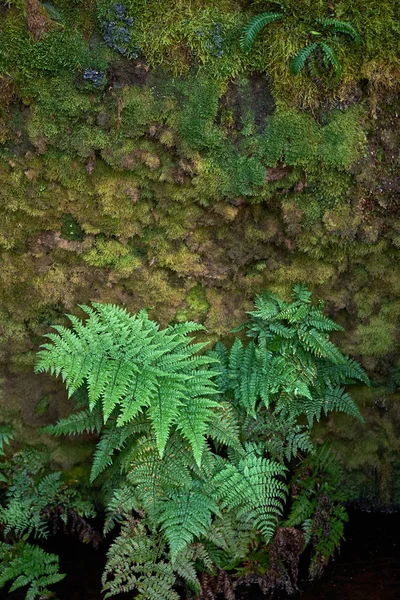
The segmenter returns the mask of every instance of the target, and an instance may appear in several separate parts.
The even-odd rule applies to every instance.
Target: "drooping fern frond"
[[[282,480],[285,474],[285,468],[277,462],[258,457],[254,451],[249,451],[236,465],[231,462],[225,463],[213,479],[216,493],[226,508],[239,508],[239,517],[245,521],[250,521],[256,528],[260,530],[266,541],[270,540],[274,533],[278,517],[281,513],[286,497],[286,487]]]
[[[175,576],[171,564],[159,558],[162,554],[163,545],[159,535],[150,534],[143,522],[131,518],[124,523],[120,533],[111,546],[107,554],[107,561],[102,580],[105,599],[117,594],[135,591],[139,592],[135,597],[141,600],[179,600],[179,596],[174,590]]]
[[[158,522],[165,534],[170,550],[172,563],[174,562],[179,552],[189,545],[195,538],[205,534],[211,523],[212,514],[215,514],[219,512],[216,502],[202,490],[200,486],[196,485],[191,489],[185,492],[174,492],[161,506]]]
[[[257,35],[266,25],[279,20],[284,16],[284,12],[266,12],[254,16],[244,27],[240,39],[240,47],[243,52],[249,53],[254,44],[254,42]]]
[[[184,580],[191,590],[197,595],[200,593],[201,589],[200,583],[196,571],[196,566],[194,558],[196,554],[196,549],[193,548],[192,544],[176,555],[173,566],[174,570],[179,577]]]
[[[47,553],[37,546],[22,542],[13,546],[0,542],[0,588],[3,588],[8,582],[13,582],[9,590],[10,593],[23,587],[28,587],[26,596],[26,600],[37,600],[50,597],[51,593],[48,587],[62,580],[66,576],[59,573],[59,559],[57,555]]]
[[[113,529],[117,522],[119,522],[127,515],[131,514],[132,510],[138,510],[139,502],[133,487],[125,484],[120,488],[113,490],[111,498],[109,498],[106,508],[106,518],[104,526],[104,533],[107,534]]]
[[[330,29],[336,33],[337,32],[346,34],[351,37],[353,41],[360,45],[361,39],[358,33],[354,27],[349,23],[345,21],[341,21],[334,18],[331,17],[327,18],[320,18],[315,21],[325,27]]]
[[[294,57],[291,62],[290,67],[291,72],[297,76],[304,67],[307,60],[316,49],[319,43],[315,42],[301,49]]]
[[[336,54],[331,46],[325,42],[320,42],[320,47],[322,48],[323,56],[324,63],[326,67],[332,66],[335,72],[335,80],[337,83],[340,79],[342,74],[341,66]]]
[[[326,443],[300,464],[292,480],[292,486],[294,498],[288,517],[282,524],[287,527],[300,526],[304,533],[306,545],[311,543],[312,555],[309,571],[311,578],[320,575],[322,570],[339,546],[343,538],[344,530],[344,525],[348,518],[343,502],[344,498],[339,484],[340,478],[340,470],[328,445]]]
[[[95,433],[99,434],[103,425],[103,421],[101,411],[96,408],[91,412],[89,409],[83,410],[77,413],[73,413],[67,417],[59,420],[55,425],[49,425],[42,428],[41,432],[56,436],[67,435],[77,435],[85,432],[90,433]]]

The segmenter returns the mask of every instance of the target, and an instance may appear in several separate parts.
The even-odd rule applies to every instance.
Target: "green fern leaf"
[[[267,25],[280,19],[284,16],[284,13],[272,12],[262,13],[255,16],[244,26],[240,40],[240,47],[243,52],[248,53],[251,49],[254,44],[255,39],[258,33]]]
[[[292,60],[290,66],[291,71],[294,75],[298,75],[303,68],[307,60],[310,56],[316,49],[318,47],[318,43],[315,42],[301,49]]]
[[[324,57],[324,62],[325,66],[332,66],[334,69],[336,74],[335,77],[335,81],[337,82],[341,79],[342,72],[340,64],[335,52],[331,46],[324,42],[319,42],[322,49]]]
[[[195,488],[184,493],[173,493],[170,498],[163,503],[158,520],[162,530],[164,530],[170,549],[172,562],[174,562],[179,552],[180,552],[193,541],[194,538],[205,534],[211,522],[212,514],[219,512],[217,504],[199,489]]]
[[[253,523],[255,527],[259,529],[268,542],[273,535],[278,517],[281,513],[286,496],[286,487],[280,479],[284,476],[285,468],[277,462],[268,460],[258,456],[254,452],[250,452],[235,465],[227,462],[215,476],[213,480],[216,492],[226,508],[240,508],[240,517]]]
[[[83,410],[77,413],[73,413],[67,417],[58,421],[56,425],[51,425],[41,428],[42,432],[57,436],[66,435],[73,435],[82,434],[83,432],[99,434],[103,425],[103,421],[101,413],[99,410],[95,410],[91,413],[88,408],[87,410]]]
[[[12,592],[23,587],[28,586],[26,598],[30,598],[34,600],[41,598],[50,594],[48,586],[60,581],[66,576],[59,573],[59,559],[56,555],[47,553],[40,548],[26,543],[20,543],[13,547],[2,543],[0,547],[0,588],[4,587],[8,582],[13,581],[10,592]]]
[[[346,34],[353,39],[353,41],[360,45],[361,41],[359,34],[351,24],[347,22],[338,20],[334,18],[319,18],[316,22],[324,26],[324,27],[331,28],[334,32],[338,32]]]

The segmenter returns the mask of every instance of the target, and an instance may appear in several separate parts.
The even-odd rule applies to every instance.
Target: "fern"
[[[95,433],[99,434],[103,425],[101,412],[98,410],[89,411],[91,410],[87,409],[77,413],[73,413],[67,417],[58,421],[56,425],[50,425],[42,428],[42,432],[57,436],[66,435],[74,435],[81,434],[85,432],[90,433]]]
[[[65,483],[61,473],[57,472],[43,475],[44,463],[48,456],[37,449],[27,448],[14,456],[7,466],[7,488],[3,504],[0,508],[0,522],[3,526],[5,537],[12,533],[19,538],[32,535],[38,538],[47,538],[49,534],[49,519],[55,510],[65,509],[64,518],[64,524],[68,517],[67,511],[73,511],[81,517],[91,517],[95,515],[92,503],[82,499],[74,487]]]
[[[157,559],[162,549],[162,542],[159,536],[150,535],[143,522],[131,519],[123,524],[120,534],[112,544],[107,554],[107,561],[102,580],[106,599],[119,593],[127,593],[135,590],[140,593],[134,597],[144,600],[179,600],[178,594],[173,590],[175,578],[171,564]]]
[[[290,66],[291,71],[294,75],[298,75],[304,67],[307,60],[316,49],[318,47],[318,43],[315,42],[301,49],[295,56],[292,60]]]
[[[222,505],[229,509],[240,508],[239,516],[246,521],[250,521],[261,531],[267,542],[272,538],[276,525],[277,519],[282,510],[286,495],[286,487],[279,478],[284,476],[286,470],[279,463],[256,456],[254,452],[249,452],[236,464],[226,462],[213,479],[213,485],[216,493],[222,500]]]
[[[332,66],[334,69],[336,74],[335,78],[336,82],[340,80],[342,73],[340,63],[332,47],[325,42],[320,42],[320,47],[322,48],[324,60],[324,63],[326,67]]]
[[[193,538],[204,535],[211,523],[212,514],[218,512],[217,504],[208,495],[203,492],[198,485],[187,492],[173,493],[170,498],[163,503],[161,507],[158,522],[165,534],[167,540],[170,548],[172,562],[174,562],[179,552],[192,542]]]
[[[292,303],[268,294],[258,297],[248,322],[236,329],[245,329],[250,340],[244,342],[236,338],[229,351],[221,342],[206,354],[199,354],[205,345],[193,343],[187,335],[202,327],[188,322],[161,330],[143,311],[133,317],[111,305],[83,307],[88,316],[85,324],[71,316],[72,330],[60,328],[42,348],[37,369],[61,375],[70,393],[77,399],[80,411],[45,430],[58,435],[87,431],[99,433],[91,471],[91,481],[105,470],[104,487],[107,498],[105,533],[118,524],[122,527],[109,551],[103,582],[106,597],[130,591],[143,600],[177,599],[173,586],[178,574],[197,595],[201,588],[197,570],[209,572],[233,568],[248,555],[251,544],[271,543],[288,500],[286,480],[290,470],[296,469],[292,485],[297,491],[287,521],[287,527],[302,527],[306,541],[314,545],[311,573],[328,558],[342,537],[343,516],[339,497],[332,488],[326,451],[316,452],[310,436],[312,423],[337,409],[360,418],[359,410],[343,386],[349,383],[369,381],[359,364],[343,355],[329,339],[329,333],[343,329],[322,313],[323,305],[314,306],[311,294],[304,285],[294,287]],[[44,480],[48,495],[60,501],[56,478]],[[328,520],[334,530],[331,541],[323,541],[323,526]],[[15,515],[24,511],[15,505]],[[326,483],[320,478],[328,472]]]
[[[316,20],[317,23],[322,25],[323,27],[331,29],[332,31],[346,34],[353,39],[352,40],[358,44],[360,44],[361,40],[359,35],[355,29],[350,23],[343,21],[338,20],[330,17],[331,18],[320,18]]]
[[[219,405],[209,397],[216,393],[215,385],[212,380],[216,373],[206,368],[213,362],[213,358],[195,355],[204,345],[190,346],[189,333],[203,329],[200,325],[194,323],[172,326],[160,331],[158,325],[149,319],[144,310],[132,318],[125,310],[112,305],[93,304],[94,309],[86,306],[80,307],[89,315],[86,324],[70,314],[72,330],[56,325],[57,334],[48,334],[51,343],[42,345],[36,372],[48,371],[62,377],[70,395],[86,383],[88,391],[89,408],[92,412],[101,400],[104,424],[115,413],[118,427],[122,427],[136,418],[144,410],[151,423],[157,442],[158,451],[162,457],[171,430],[174,426],[178,427],[191,446],[196,460],[200,462],[208,423],[212,416],[211,409]]]
[[[13,582],[9,590],[11,592],[27,586],[26,600],[31,600],[42,599],[50,597],[51,593],[48,587],[62,580],[66,576],[59,573],[59,559],[56,555],[47,553],[40,548],[23,542],[13,546],[0,542],[0,588],[3,588],[8,582]]]
[[[292,488],[295,492],[295,497],[288,517],[282,525],[287,527],[300,526],[304,533],[306,545],[312,544],[312,556],[309,569],[311,579],[317,576],[339,546],[343,538],[344,524],[349,519],[342,503],[344,499],[339,487],[340,472],[328,445],[319,447],[316,453],[302,462],[292,480]]]
[[[281,19],[285,14],[281,12],[269,12],[267,13],[262,13],[255,16],[244,26],[240,40],[240,47],[243,52],[248,53],[251,49],[254,44],[255,39],[258,33],[267,25],[271,23]]]

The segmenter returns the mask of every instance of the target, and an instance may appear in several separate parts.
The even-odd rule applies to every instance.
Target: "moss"
[[[244,318],[253,296],[266,288],[287,298],[294,283],[303,281],[327,302],[327,310],[345,325],[347,334],[337,337],[342,350],[359,356],[380,388],[360,398],[369,419],[367,429],[349,427],[340,421],[343,461],[360,436],[366,463],[358,452],[348,478],[347,487],[386,496],[399,467],[389,448],[395,448],[395,430],[400,420],[395,401],[387,410],[376,404],[377,394],[390,399],[398,386],[397,347],[400,294],[396,143],[398,102],[383,89],[395,89],[394,17],[391,2],[340,0],[335,6],[338,18],[352,21],[364,41],[360,49],[338,41],[337,52],[343,67],[343,81],[337,89],[326,80],[318,84],[304,72],[295,79],[289,72],[290,59],[308,40],[310,24],[327,13],[325,3],[287,0],[287,19],[260,32],[252,53],[243,56],[238,43],[241,28],[258,7],[219,0],[211,6],[204,0],[159,4],[132,0],[127,7],[134,18],[135,43],[141,45],[146,56],[133,61],[104,47],[94,14],[113,1],[83,4],[54,0],[62,21],[36,42],[29,38],[21,3],[16,0],[0,22],[0,359],[8,364],[8,380],[14,384],[18,373],[25,388],[16,394],[5,383],[11,399],[10,419],[22,419],[27,432],[53,415],[36,415],[33,405],[50,392],[42,381],[31,399],[30,373],[35,349],[51,323],[64,323],[63,312],[77,311],[76,304],[93,301],[114,302],[135,312],[146,306],[160,322],[191,319],[206,323],[211,341],[225,335]],[[83,70],[96,64],[107,72],[107,85],[96,90],[84,83]],[[214,55],[210,30],[219,21],[223,32],[223,56]],[[376,449],[391,455],[386,466],[372,457]],[[367,467],[373,465],[375,482],[368,484]],[[392,431],[385,421],[386,411],[395,427]],[[358,84],[361,76],[369,78],[368,84]],[[168,60],[175,74],[165,71]]]

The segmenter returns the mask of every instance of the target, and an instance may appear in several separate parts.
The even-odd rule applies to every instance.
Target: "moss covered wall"
[[[364,50],[342,46],[343,79],[338,89],[330,79],[316,81],[305,74],[295,79],[287,69],[291,48],[308,42],[300,9],[304,8],[309,21],[327,13],[326,3],[317,1],[291,7],[286,32],[295,23],[298,37],[292,38],[274,27],[257,41],[253,55],[242,56],[238,48],[239,29],[254,10],[246,4],[194,2],[189,22],[186,4],[177,2],[161,32],[158,18],[160,3],[125,2],[126,10],[135,17],[136,37],[125,52],[114,52],[103,43],[104,23],[112,2],[55,2],[46,8],[36,1],[0,3],[0,356],[3,367],[1,419],[14,421],[22,438],[42,440],[35,427],[67,413],[70,407],[56,383],[32,374],[35,352],[50,324],[64,323],[64,312],[80,313],[76,305],[95,301],[121,303],[132,313],[146,306],[161,323],[191,319],[203,322],[212,342],[243,320],[255,294],[266,288],[287,296],[295,282],[304,282],[326,302],[327,312],[347,328],[337,339],[340,348],[360,360],[375,383],[372,389],[360,389],[357,394],[368,424],[358,427],[336,416],[316,433],[334,440],[347,471],[345,479],[352,497],[384,502],[400,501],[398,448],[400,367],[398,348],[400,303],[399,82],[395,64],[395,3],[336,2],[337,17],[352,19],[363,37]],[[225,31],[223,56],[216,56],[214,46],[199,41],[199,31],[209,38],[217,20]],[[71,445],[58,446],[53,441],[53,459],[71,468]],[[84,78],[89,67],[103,78],[98,86]],[[75,461],[84,459],[88,451],[87,441],[76,449]],[[148,37],[140,37],[140,23]]]

